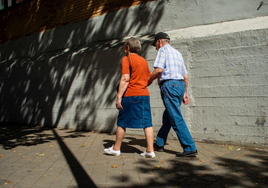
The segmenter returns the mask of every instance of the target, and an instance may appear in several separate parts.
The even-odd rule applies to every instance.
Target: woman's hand
[[[123,108],[121,104],[122,98],[117,98],[116,103],[116,108],[119,110],[123,110]]]

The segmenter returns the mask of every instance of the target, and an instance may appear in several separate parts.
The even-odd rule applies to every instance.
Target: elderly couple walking
[[[146,60],[137,54],[141,49],[141,45],[139,39],[131,38],[126,41],[124,47],[125,57],[123,58],[121,68],[122,68],[121,77],[116,103],[116,107],[119,111],[117,122],[117,127],[115,144],[109,148],[105,148],[104,153],[117,156],[121,154],[120,148],[127,128],[140,128],[144,129],[147,145],[146,150],[140,154],[142,157],[153,158],[155,157],[155,151],[164,151],[164,147],[166,143],[167,137],[171,127],[173,128],[176,133],[184,152],[175,154],[179,157],[194,156],[198,154],[197,149],[181,113],[181,102],[183,102],[186,106],[189,102],[187,91],[188,83],[188,76],[181,53],[169,45],[170,38],[166,33],[160,32],[155,35],[155,39],[152,45],[155,46],[158,53],[154,65],[154,70],[151,74]],[[154,144],[154,133],[152,123],[149,92],[147,87],[156,79],[158,79],[158,83],[161,91],[161,97],[165,106],[165,110],[163,114],[162,125],[157,135],[156,140]]]

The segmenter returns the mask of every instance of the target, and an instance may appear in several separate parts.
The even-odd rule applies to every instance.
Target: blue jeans
[[[163,123],[157,135],[156,144],[159,146],[164,146],[166,143],[167,137],[171,127],[173,128],[176,133],[181,145],[182,146],[184,151],[192,151],[197,150],[197,149],[193,140],[186,124],[182,116],[180,107],[182,102],[185,90],[185,85],[183,81],[175,80],[167,80],[161,87],[161,95],[165,108],[166,108],[163,114]]]

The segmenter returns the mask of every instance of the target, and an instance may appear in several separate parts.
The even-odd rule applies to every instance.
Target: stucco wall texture
[[[171,35],[171,45],[182,53],[189,76],[189,90],[190,104],[186,106],[182,105],[183,115],[195,141],[201,141],[263,147],[268,147],[268,126],[267,121],[268,101],[268,27],[265,21],[257,22],[260,17],[263,21],[268,17],[268,1],[264,1],[264,5],[257,11],[260,2],[250,0],[226,1],[200,1],[196,0],[184,1],[171,0],[167,1],[152,1],[114,11],[75,23],[54,28],[0,44],[0,123],[12,122],[72,129],[79,130],[93,130],[105,132],[112,132],[116,130],[117,109],[115,108],[116,88],[120,78],[120,64],[124,54],[122,48],[125,39],[134,35],[142,40],[142,50],[140,54],[147,59],[151,72],[157,51],[150,45],[153,39],[151,35],[160,31],[165,31]],[[164,109],[156,80],[149,88],[151,99],[152,114],[155,133],[159,130],[162,123],[162,114]],[[144,134],[142,130],[128,129],[127,134]],[[189,32],[200,28],[203,33],[190,35]],[[178,139],[172,130],[168,138]],[[226,27],[218,27],[226,23],[231,23]]]

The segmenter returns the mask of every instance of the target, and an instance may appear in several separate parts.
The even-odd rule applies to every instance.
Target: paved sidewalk
[[[133,188],[164,187],[171,188],[188,187],[209,187],[213,188],[224,187],[268,187],[268,150],[262,149],[240,147],[209,144],[203,143],[197,143],[197,148],[199,153],[197,157],[185,158],[179,158],[175,156],[176,152],[182,151],[178,141],[170,140],[165,152],[156,152],[156,158],[152,159],[141,158],[139,154],[145,150],[146,140],[141,136],[126,135],[122,147],[122,153],[119,157],[104,155],[103,148],[109,146],[114,143],[115,135],[103,134],[92,132],[78,132],[67,130],[34,128],[12,129],[5,127],[1,127],[0,170],[0,188],[38,187],[51,188],[67,187],[71,188],[82,187],[114,188],[129,187]]]

